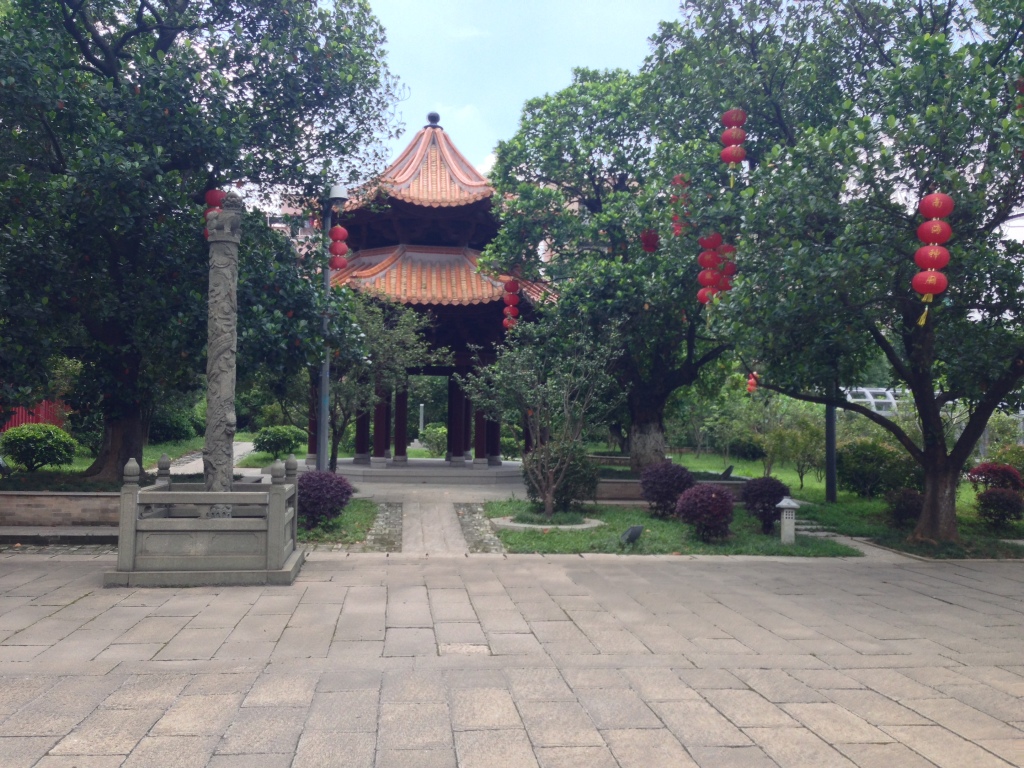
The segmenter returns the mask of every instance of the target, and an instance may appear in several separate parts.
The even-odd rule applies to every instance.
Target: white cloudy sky
[[[568,86],[573,67],[638,69],[649,51],[648,38],[657,31],[658,21],[678,18],[679,0],[369,0],[374,11],[387,30],[389,66],[405,85],[409,96],[397,107],[406,126],[407,133],[391,145],[392,158],[406,145],[413,133],[425,124],[428,111],[439,112],[442,126],[473,165],[486,167],[496,142],[514,134],[524,101]]]

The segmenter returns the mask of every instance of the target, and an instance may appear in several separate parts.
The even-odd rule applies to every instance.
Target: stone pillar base
[[[386,467],[388,460],[386,457],[370,456],[370,463],[371,467],[378,468]]]
[[[486,470],[489,466],[487,458],[481,458],[479,459],[474,459],[472,465],[474,470]]]
[[[305,464],[311,467],[315,467],[317,462],[317,456],[315,452],[307,453],[305,460]]]
[[[502,466],[502,459],[500,455],[487,455],[487,461],[488,465],[493,466]]]
[[[358,453],[354,455],[353,462],[355,464],[359,464],[366,465],[370,464],[370,455],[367,453],[362,454]]]
[[[464,457],[460,458],[453,457],[449,463],[451,467],[466,468],[467,463]]]
[[[403,455],[399,456],[394,456],[391,461],[396,464],[405,464],[409,461],[407,455]]]

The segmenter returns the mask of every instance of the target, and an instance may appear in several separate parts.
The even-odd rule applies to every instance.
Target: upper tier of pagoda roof
[[[494,193],[489,183],[458,150],[440,125],[438,113],[429,113],[428,118],[429,124],[416,133],[409,145],[382,174],[378,190],[386,197],[398,199],[415,205],[434,208],[464,206],[489,197]],[[367,200],[354,198],[345,206],[350,210],[361,207]]]

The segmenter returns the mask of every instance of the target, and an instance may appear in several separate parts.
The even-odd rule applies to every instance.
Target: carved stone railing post
[[[294,454],[290,454],[285,463],[285,482],[289,484],[295,484],[297,477],[298,463]]]
[[[140,468],[135,459],[131,457],[125,466],[123,475],[124,481],[120,496],[118,552],[118,571],[131,571],[134,567],[136,530],[137,527]]]
[[[232,491],[233,459],[233,439],[236,429],[236,416],[234,410],[237,338],[237,291],[238,257],[242,212],[242,201],[235,193],[228,193],[222,204],[222,210],[210,212],[207,221],[209,245],[209,276],[207,368],[207,411],[205,440],[203,453],[205,486],[207,491],[228,492]],[[231,517],[231,507],[227,503],[209,507],[208,517]]]
[[[163,453],[159,459],[157,464],[158,468],[156,482],[158,484],[165,484],[170,489],[171,478],[170,471],[171,461],[167,453]]]

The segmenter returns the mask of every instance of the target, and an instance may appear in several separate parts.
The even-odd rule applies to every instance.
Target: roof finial
[[[440,118],[438,112],[430,112],[427,116],[428,121],[429,125],[424,127],[435,127],[440,128],[439,123]]]

